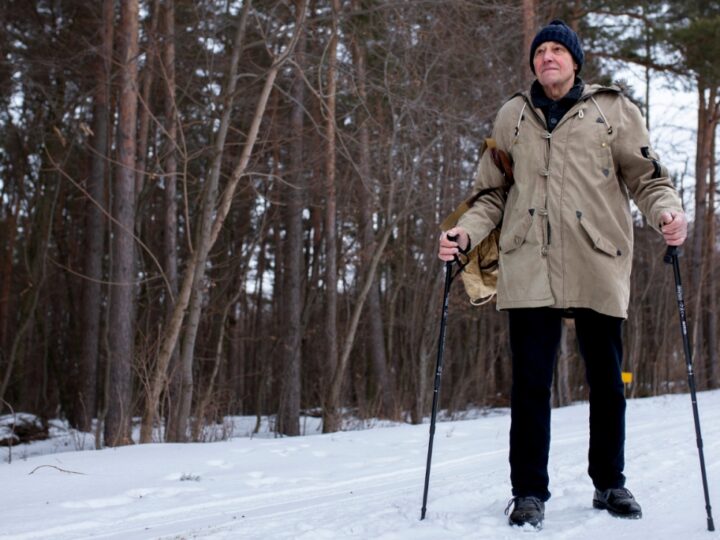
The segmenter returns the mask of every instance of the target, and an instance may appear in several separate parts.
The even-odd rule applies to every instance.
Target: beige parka
[[[587,308],[612,316],[627,318],[633,243],[633,225],[630,207],[631,196],[652,227],[659,231],[662,211],[682,211],[681,200],[650,146],[648,134],[639,109],[615,86],[585,85],[581,98],[563,117],[551,134],[547,131],[543,112],[533,106],[529,93],[517,95],[504,104],[496,118],[492,135],[498,147],[508,152],[513,159],[515,182],[505,197],[501,190],[482,197],[457,223],[469,232],[473,246],[501,222],[499,274],[497,293],[497,309],[526,307]],[[504,185],[503,177],[486,151],[481,158],[475,182],[476,190]]]

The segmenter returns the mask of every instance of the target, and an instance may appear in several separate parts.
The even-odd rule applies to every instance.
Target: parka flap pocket
[[[534,209],[530,209],[524,217],[508,225],[507,231],[504,230],[499,242],[500,251],[504,253],[509,253],[521,246],[524,243],[529,230],[532,224],[533,219]]]
[[[591,241],[594,249],[600,251],[609,256],[614,257],[621,255],[620,250],[604,237],[600,233],[593,225],[583,218],[581,213],[579,211],[577,215],[579,223]]]

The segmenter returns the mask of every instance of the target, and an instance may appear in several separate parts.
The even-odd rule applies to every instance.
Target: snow
[[[222,539],[371,539],[396,540],[481,539],[528,539],[523,530],[509,527],[503,512],[510,496],[507,450],[509,416],[506,409],[475,419],[439,423],[436,431],[427,518],[419,521],[429,425],[405,425],[290,438],[239,437],[213,443],[137,445],[112,449],[34,455],[30,449],[13,448],[13,463],[0,462],[0,539]],[[699,539],[718,538],[718,533],[708,532],[690,398],[685,394],[628,401],[626,458],[627,484],[643,507],[643,520],[620,520],[591,507],[593,487],[586,473],[587,403],[554,410],[550,465],[552,499],[547,504],[544,530],[536,534],[544,540]],[[698,393],[711,501],[720,501],[720,391]]]

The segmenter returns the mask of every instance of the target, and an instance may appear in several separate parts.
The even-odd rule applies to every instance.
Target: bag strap
[[[507,192],[514,183],[514,178],[512,166],[512,160],[508,153],[498,148],[495,139],[491,138],[486,138],[483,143],[481,154],[489,150],[493,162],[503,175],[506,181],[503,189]],[[440,229],[444,231],[448,230],[456,225],[460,217],[471,208],[480,197],[501,188],[492,187],[484,189],[477,192],[458,206],[440,225]]]
[[[496,142],[493,138],[485,138],[484,145],[490,152],[491,158],[498,169],[502,172],[505,177],[508,189],[514,182],[514,177],[512,165],[512,160],[508,153],[498,148]]]

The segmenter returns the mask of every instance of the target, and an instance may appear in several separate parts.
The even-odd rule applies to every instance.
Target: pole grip
[[[446,272],[452,272],[451,268],[453,263],[457,263],[461,270],[462,266],[459,258],[457,254],[455,254],[454,260],[446,262]],[[455,242],[459,239],[459,234],[452,235],[448,234],[446,235],[449,240]],[[458,249],[462,249],[459,246]]]
[[[679,250],[677,246],[671,246],[669,245],[664,256],[664,262],[668,264],[673,264],[673,259],[679,257]]]

